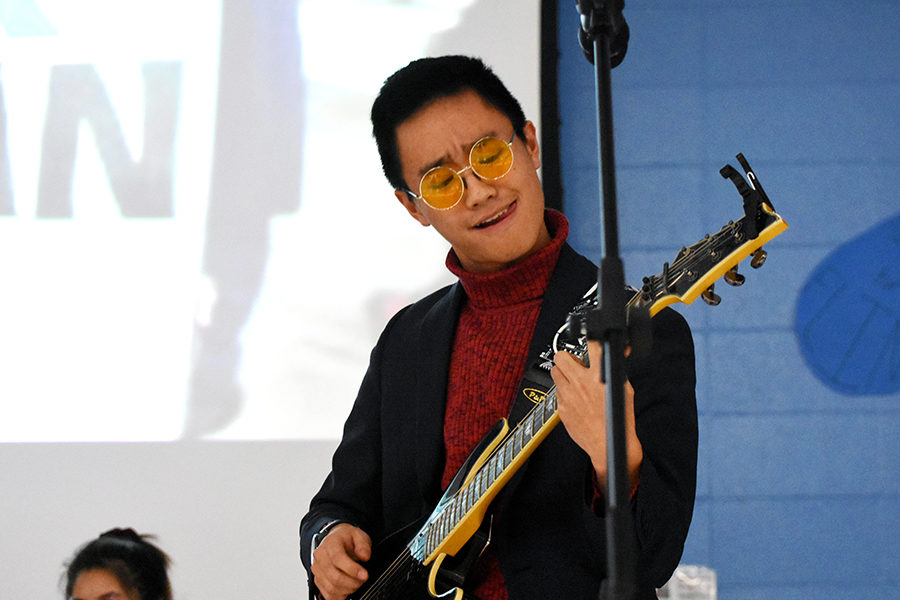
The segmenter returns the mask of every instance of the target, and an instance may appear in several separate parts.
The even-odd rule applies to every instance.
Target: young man
[[[497,421],[509,414],[525,370],[548,345],[567,314],[596,280],[597,268],[566,245],[568,223],[562,214],[546,209],[537,170],[541,161],[535,128],[497,77],[478,59],[452,56],[414,61],[387,79],[372,109],[373,128],[384,171],[399,201],[415,221],[433,228],[452,245],[446,265],[460,280],[401,310],[386,327],[375,349],[328,477],[301,523],[301,557],[309,572],[311,592],[326,600],[343,600],[380,573],[368,570],[383,538],[429,515],[469,454]],[[492,503],[490,541],[462,586],[470,598],[519,600],[596,598],[606,573],[604,498],[606,479],[605,389],[599,374],[600,346],[589,343],[590,368],[569,353],[557,352],[551,374],[556,387],[561,426],[552,431]],[[678,564],[692,514],[696,475],[697,427],[693,346],[688,326],[678,314],[666,308],[653,319],[654,348],[648,357],[628,360],[626,392],[627,463],[632,487],[633,546],[636,550],[638,599],[652,598]],[[376,597],[408,598],[409,592]]]

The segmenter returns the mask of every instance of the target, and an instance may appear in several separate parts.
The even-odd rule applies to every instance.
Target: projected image
[[[335,3],[328,0],[89,0],[12,0],[0,4],[0,262],[4,283],[0,304],[0,442],[68,441],[337,438],[379,332],[394,311],[452,278],[443,266],[447,247],[434,232],[416,225],[398,204],[383,177],[369,129],[368,110],[383,78],[410,60],[426,54],[465,52],[484,56],[523,99],[529,116],[537,117],[537,2],[525,10],[535,35],[509,31],[509,40],[477,34],[470,43],[476,27],[490,28],[496,5],[471,0],[365,1]],[[517,65],[492,61],[491,52],[511,60],[503,46],[518,38]]]

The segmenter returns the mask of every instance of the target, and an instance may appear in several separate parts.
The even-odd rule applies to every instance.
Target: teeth
[[[507,207],[495,215],[478,224],[477,227],[481,228],[489,225],[497,221],[507,212],[509,207]]]

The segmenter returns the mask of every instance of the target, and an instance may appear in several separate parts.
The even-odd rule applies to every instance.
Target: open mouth
[[[475,225],[475,229],[483,229],[489,227],[498,223],[507,217],[510,213],[516,202],[506,207],[501,211],[485,220]]]

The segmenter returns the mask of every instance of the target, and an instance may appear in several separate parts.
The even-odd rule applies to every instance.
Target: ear
[[[524,129],[525,137],[524,141],[535,170],[539,169],[541,165],[539,144],[537,138],[536,129],[534,123],[530,120],[525,123]]]
[[[426,215],[420,210],[416,203],[412,200],[407,192],[400,190],[395,190],[394,193],[397,198],[411,216],[423,226],[430,226],[431,224]]]

